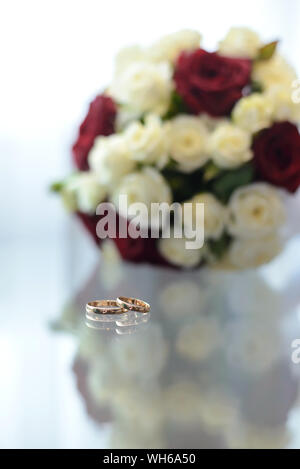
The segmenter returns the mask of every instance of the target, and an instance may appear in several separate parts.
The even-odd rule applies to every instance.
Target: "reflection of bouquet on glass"
[[[299,383],[292,367],[290,343],[295,334],[294,310],[299,301],[299,293],[293,297],[294,287],[289,285],[279,292],[258,272],[227,273],[216,271],[179,272],[126,264],[121,279],[108,288],[105,277],[99,283],[99,267],[72,301],[73,306],[66,308],[56,325],[61,329],[72,331],[76,339],[77,349],[73,367],[78,387],[90,416],[99,423],[110,422],[106,446],[110,448],[206,448],[212,447],[247,448],[282,448],[290,444],[292,412],[298,408]],[[113,297],[120,288],[149,295],[149,284],[153,295],[151,320],[132,329],[122,324],[101,330],[86,328],[82,316],[83,306],[90,297],[100,296]],[[100,271],[106,272],[106,267],[100,262]]]
[[[263,44],[257,34],[247,29],[233,28],[220,43],[216,52],[208,52],[202,48],[200,35],[194,31],[183,31],[167,36],[148,48],[132,47],[122,50],[117,56],[114,76],[108,88],[91,103],[87,116],[81,125],[78,138],[73,147],[73,157],[78,171],[61,183],[54,184],[53,188],[60,192],[66,205],[78,214],[97,242],[96,227],[99,218],[95,214],[96,206],[103,201],[112,201],[118,209],[119,220],[127,215],[117,203],[120,195],[127,195],[129,203],[141,202],[150,208],[152,203],[204,203],[205,217],[204,225],[205,241],[203,249],[187,250],[185,240],[172,237],[165,239],[118,237],[114,240],[122,256],[130,261],[193,267],[205,262],[221,261],[238,268],[258,266],[272,259],[280,250],[280,229],[285,221],[284,195],[295,192],[300,184],[300,136],[296,125],[300,117],[296,74],[278,52],[276,42]],[[197,216],[192,221],[197,227]]]

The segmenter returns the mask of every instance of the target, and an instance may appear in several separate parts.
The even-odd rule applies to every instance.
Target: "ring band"
[[[93,301],[86,304],[86,310],[87,316],[91,319],[95,320],[99,319],[99,315],[109,315],[122,314],[126,312],[127,310],[116,302],[116,300],[101,300],[99,301]]]
[[[129,298],[121,296],[119,297],[118,297],[116,301],[119,306],[126,309],[126,310],[133,311],[141,313],[148,313],[150,310],[150,305],[147,303],[141,300],[134,298]]]

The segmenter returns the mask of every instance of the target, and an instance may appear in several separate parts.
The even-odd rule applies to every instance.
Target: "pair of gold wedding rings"
[[[149,313],[150,309],[150,305],[144,301],[139,299],[127,297],[120,296],[115,300],[104,300],[92,301],[86,304],[86,317],[89,319],[94,321],[101,320],[101,316],[106,315],[115,315],[122,314],[130,312],[145,314]]]

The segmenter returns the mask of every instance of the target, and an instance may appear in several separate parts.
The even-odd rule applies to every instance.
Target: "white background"
[[[49,195],[47,187],[51,181],[62,177],[68,173],[70,162],[69,148],[74,138],[78,125],[86,110],[88,101],[111,80],[113,56],[120,47],[135,43],[148,43],[167,33],[183,28],[194,28],[203,33],[205,47],[212,49],[232,25],[247,25],[257,30],[266,41],[276,38],[282,38],[281,48],[299,72],[298,45],[300,41],[300,0],[185,0],[181,2],[172,0],[154,0],[150,1],[132,0],[117,1],[85,0],[54,0],[50,1],[32,0],[2,1],[0,16],[0,43],[1,53],[0,92],[0,144],[1,166],[0,196],[1,200],[1,240],[20,238],[52,238],[62,231],[65,218],[58,199]]]

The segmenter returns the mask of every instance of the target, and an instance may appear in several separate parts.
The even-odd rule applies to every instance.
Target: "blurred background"
[[[248,26],[256,30],[266,42],[279,38],[281,51],[300,73],[300,61],[298,47],[300,40],[300,0],[226,0],[187,0],[180,2],[155,0],[144,2],[135,0],[119,1],[84,0],[20,1],[12,0],[1,4],[0,17],[1,71],[0,104],[0,151],[2,163],[0,191],[1,209],[0,251],[1,255],[1,326],[0,335],[1,387],[0,415],[4,425],[0,429],[0,445],[11,447],[79,446],[98,447],[100,436],[93,423],[83,418],[84,412],[79,396],[75,394],[69,368],[76,346],[70,338],[57,339],[50,335],[45,324],[55,319],[63,306],[87,278],[99,258],[99,254],[79,225],[66,214],[57,197],[50,195],[48,188],[50,183],[65,176],[71,167],[70,148],[89,102],[109,81],[112,75],[114,54],[122,47],[137,43],[148,44],[163,35],[184,28],[197,29],[204,35],[204,47],[214,49],[217,40],[223,37],[231,26]],[[277,286],[281,267],[273,278]]]

